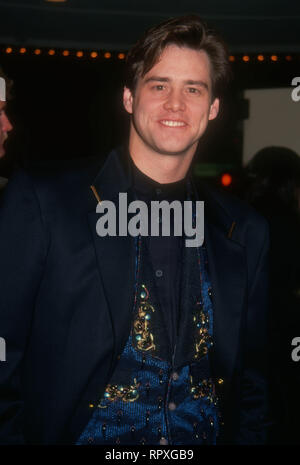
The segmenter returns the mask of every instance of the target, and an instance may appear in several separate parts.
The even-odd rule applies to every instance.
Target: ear
[[[219,103],[220,103],[218,98],[215,98],[215,99],[212,104],[211,103],[209,114],[209,118],[207,119],[211,120],[215,119],[217,117],[219,110]]]
[[[128,113],[132,114],[133,98],[132,94],[129,88],[125,87],[124,86],[123,95],[123,104],[125,109]]]

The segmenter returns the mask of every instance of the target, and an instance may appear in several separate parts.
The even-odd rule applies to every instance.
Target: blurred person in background
[[[270,227],[270,282],[271,286],[269,363],[271,377],[273,381],[272,386],[273,411],[277,417],[277,425],[273,432],[272,442],[286,444],[300,443],[298,420],[300,413],[299,391],[300,387],[299,363],[293,361],[291,355],[293,338],[300,336],[300,169],[300,157],[293,151],[284,147],[266,147],[258,152],[249,163],[246,169],[247,183],[245,197],[248,202],[268,220]]]
[[[4,157],[5,153],[5,143],[8,137],[8,133],[13,129],[13,127],[6,113],[6,104],[8,103],[5,101],[10,98],[10,91],[12,83],[7,78],[0,67],[0,78],[4,79],[6,84],[6,100],[1,100],[0,98],[0,158]],[[5,186],[7,182],[7,178],[0,177],[0,190]]]

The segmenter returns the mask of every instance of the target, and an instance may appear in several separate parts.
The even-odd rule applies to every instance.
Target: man
[[[0,92],[0,159],[5,155],[5,141],[7,140],[8,134],[13,128],[11,123],[8,118],[5,111],[6,105],[6,91],[7,83],[10,88],[10,84],[0,67],[0,84],[2,92]],[[0,189],[6,185],[7,179],[0,177]]]
[[[245,205],[203,187],[197,192],[190,174],[190,166],[199,141],[209,121],[217,117],[220,97],[228,78],[227,53],[221,40],[204,26],[196,15],[170,20],[148,31],[130,52],[127,61],[127,76],[124,91],[124,107],[131,117],[129,147],[111,152],[101,170],[96,164],[56,170],[51,167],[45,175],[36,168],[17,173],[9,184],[1,214],[5,220],[0,227],[0,252],[6,273],[1,279],[0,329],[7,346],[7,361],[1,364],[1,441],[5,443],[130,444],[213,444],[220,442],[235,444],[263,443],[265,438],[266,388],[264,374],[264,363],[267,280],[266,260],[268,235],[265,221]],[[185,247],[184,236],[177,236],[172,228],[169,236],[132,236],[121,231],[116,235],[100,237],[97,232],[101,203],[112,201],[118,210],[119,193],[126,193],[130,201],[140,200],[149,206],[153,200],[192,201],[194,225],[197,200],[205,202],[205,238],[202,246]]]

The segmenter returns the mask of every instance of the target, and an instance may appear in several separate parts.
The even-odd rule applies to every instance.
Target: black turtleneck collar
[[[132,172],[133,187],[139,197],[143,196],[142,197],[146,200],[152,200],[156,199],[165,200],[179,200],[183,201],[186,197],[186,183],[187,177],[179,181],[174,182],[170,183],[159,183],[154,180],[146,175],[139,169],[136,166],[130,156]]]

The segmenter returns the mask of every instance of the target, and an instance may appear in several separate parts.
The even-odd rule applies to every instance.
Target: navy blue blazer
[[[113,151],[100,169],[97,161],[77,162],[71,166],[49,167],[43,171],[35,167],[17,172],[10,180],[3,196],[0,213],[0,247],[1,267],[0,290],[0,336],[6,339],[6,361],[0,362],[0,444],[73,444],[87,423],[92,412],[87,406],[100,398],[129,335],[133,297],[135,251],[133,237],[99,237],[96,232],[96,200],[90,186],[94,185],[102,200],[118,201],[118,194],[129,189],[131,181],[127,163],[120,151]],[[198,197],[205,202],[205,235],[213,292],[214,322],[214,346],[212,356],[213,376],[225,381],[218,383],[224,418],[223,442],[234,444],[263,443],[265,439],[267,395],[265,372],[267,299],[268,290],[267,273],[268,228],[265,220],[252,209],[233,197],[201,186]]]

